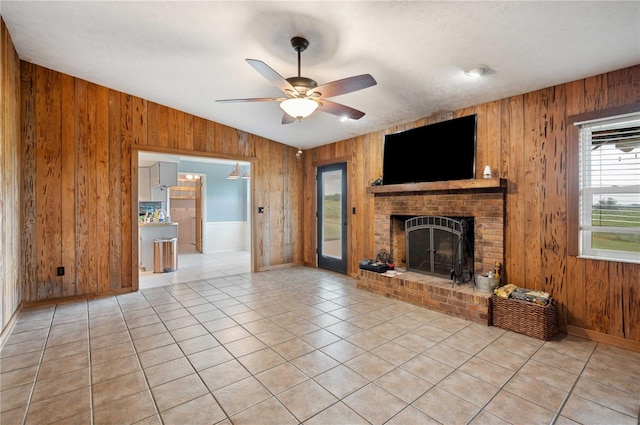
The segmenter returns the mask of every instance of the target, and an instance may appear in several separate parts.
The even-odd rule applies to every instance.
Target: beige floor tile
[[[235,357],[240,357],[267,348],[267,345],[254,336],[248,336],[248,337],[235,341],[225,344],[225,348]]]
[[[12,388],[0,391],[0,412],[7,412],[28,404],[33,387],[33,383],[29,383],[23,385],[12,387]],[[11,423],[10,421],[5,423]]]
[[[313,332],[302,335],[300,338],[311,345],[318,349],[326,346],[340,340],[340,337],[324,329],[320,329]]]
[[[475,356],[479,358],[500,366],[511,370],[515,372],[521,368],[530,358],[509,352],[506,352],[499,348],[493,345],[490,345],[484,349]]]
[[[417,355],[417,353],[405,347],[394,342],[390,341],[377,347],[370,351],[370,352],[396,366],[398,366],[404,363]]]
[[[92,376],[92,384],[94,385],[104,381],[128,374],[135,371],[142,370],[137,355],[130,355],[113,360],[95,365],[91,368]]]
[[[529,360],[520,370],[519,372],[531,378],[545,383],[565,391],[570,391],[577,379],[578,375],[538,362],[534,360]]]
[[[452,335],[452,332],[446,330],[432,325],[429,323],[418,328],[412,331],[412,332],[430,340],[437,342],[439,342],[447,338]]]
[[[246,330],[255,335],[274,329],[278,329],[278,326],[270,320],[266,318],[265,318],[243,324],[242,325]]]
[[[422,352],[423,355],[455,368],[459,367],[472,357],[472,355],[464,351],[455,348],[445,343],[450,339],[443,340],[443,342],[436,344]]]
[[[625,414],[636,418],[640,413],[640,396],[617,389],[582,377],[578,379],[572,393],[587,400],[601,404]]]
[[[254,425],[258,423],[262,425],[293,425],[299,423],[293,415],[274,397],[272,397],[253,406],[231,417],[231,419],[234,425]]]
[[[25,384],[35,382],[38,370],[38,366],[34,365],[0,374],[0,390],[4,390],[9,389],[13,387],[20,386]]]
[[[123,330],[121,331],[107,334],[99,336],[95,336],[92,334],[90,341],[91,349],[98,349],[107,347],[121,343],[130,341],[130,337],[128,331]]]
[[[194,353],[188,356],[187,357],[197,371],[200,371],[231,360],[234,357],[222,346],[217,346],[212,348]]]
[[[140,371],[137,371],[124,375],[96,384],[92,386],[93,404],[96,407],[104,406],[124,397],[137,393],[142,392],[148,389],[144,374]]]
[[[330,356],[339,362],[343,363],[364,353],[365,350],[345,340],[341,340],[323,347],[319,350]]]
[[[160,322],[132,329],[129,329],[129,332],[133,341],[142,338],[163,333],[167,331],[166,327]]]
[[[255,375],[274,395],[289,388],[305,380],[310,378],[291,364],[282,362],[276,366],[259,373]]]
[[[140,353],[151,350],[161,347],[173,344],[176,342],[171,334],[167,331],[161,333],[137,339],[133,341],[136,351]]]
[[[585,399],[576,395],[571,395],[561,412],[562,415],[572,420],[582,424],[605,424],[628,425],[637,425],[638,421],[638,417],[629,416],[603,405]]]
[[[345,404],[373,424],[382,424],[398,413],[406,407],[407,403],[375,384],[371,383],[343,399]]]
[[[640,396],[640,387],[638,378],[635,376],[621,373],[615,369],[610,368],[601,364],[589,362],[581,375],[585,378],[590,379],[618,389]]]
[[[184,327],[177,329],[171,330],[170,332],[175,341],[179,343],[179,342],[197,337],[199,336],[208,335],[208,330],[198,323],[193,325]]]
[[[178,342],[178,344],[182,350],[185,355],[193,354],[207,349],[216,347],[220,345],[216,339],[212,335],[208,334],[184,340]]]
[[[198,373],[211,392],[244,379],[250,376],[250,374],[237,360],[233,359],[228,361],[200,371]]]
[[[558,411],[568,394],[567,392],[555,387],[529,377],[522,373],[516,373],[503,388],[508,391],[522,398],[554,412]]]
[[[460,371],[456,370],[440,382],[437,386],[442,389],[463,399],[479,407],[483,407],[500,389],[499,387]]]
[[[35,366],[39,364],[41,359],[42,353],[39,351],[35,351],[33,352],[27,353],[10,357],[2,358],[0,362],[0,374],[5,373],[19,369],[22,369],[31,366]]]
[[[540,344],[535,340],[531,338],[524,339],[518,338],[518,334],[511,333],[507,332],[490,344],[490,346],[503,352],[507,352],[528,358],[532,356],[536,351],[540,349]]]
[[[54,346],[55,347],[46,348],[42,360],[43,362],[47,362],[61,359],[65,357],[70,356],[76,355],[82,353],[86,353],[89,349],[89,343],[88,339],[84,339],[79,341],[73,342],[67,344]]]
[[[25,425],[39,425],[59,421],[65,418],[71,417],[84,411],[88,411],[91,409],[90,388],[86,387],[73,391],[35,403],[30,404],[28,410]]]
[[[266,345],[271,346],[290,340],[296,337],[295,335],[285,329],[279,327],[277,328],[273,328],[264,332],[257,334],[256,337]]]
[[[475,355],[487,346],[491,341],[486,341],[485,338],[480,338],[468,337],[463,335],[464,329],[463,330],[441,341],[441,343],[465,353],[471,355]]]
[[[318,384],[312,380],[307,380],[279,394],[277,398],[298,420],[302,422],[338,401],[339,400]]]
[[[226,415],[215,400],[211,394],[206,394],[165,411],[161,413],[162,420],[164,425],[204,425],[213,424],[226,419]]]
[[[197,374],[191,374],[152,388],[151,391],[157,406],[161,414],[165,411],[206,394],[209,392],[207,388]]]
[[[512,377],[514,373],[512,370],[498,366],[490,362],[474,357],[473,357],[460,367],[459,370],[472,376],[496,386],[501,387]]]
[[[89,357],[88,353],[81,353],[74,356],[65,357],[62,361],[55,361],[42,363],[38,372],[38,378],[39,380],[52,378],[59,375],[79,369],[88,368],[89,364]]]
[[[347,406],[343,402],[338,402],[323,410],[303,423],[306,425],[343,425],[347,424],[352,425],[370,425],[370,423]]]
[[[154,387],[185,376],[195,373],[195,371],[186,357],[182,357],[144,369],[144,372],[150,387]]]
[[[402,365],[400,367],[404,370],[433,384],[437,384],[454,370],[453,368],[449,366],[423,355],[418,355]]]
[[[438,387],[434,387],[412,404],[415,407],[432,418],[444,424],[459,424],[469,422],[480,410],[480,408]]]
[[[395,366],[391,363],[369,352],[367,352],[346,362],[343,364],[362,376],[372,381],[392,370]]]
[[[91,363],[92,367],[99,364],[131,355],[135,355],[135,350],[133,344],[130,342],[123,343],[112,346],[98,350],[91,350]]]
[[[366,351],[373,349],[389,341],[388,339],[368,331],[362,331],[344,339],[358,346]]]
[[[397,368],[392,370],[375,381],[376,384],[395,396],[408,403],[412,402],[429,390],[434,385],[400,368]]]
[[[517,396],[506,391],[500,391],[489,403],[485,409],[487,412],[513,424],[551,424],[554,416],[553,412]]]
[[[539,362],[571,373],[577,375],[581,373],[586,364],[586,361],[575,358],[559,352],[550,346],[544,344],[531,358],[534,360]]]
[[[368,384],[370,381],[343,365],[339,365],[315,377],[314,380],[335,396],[340,399],[345,397]]]
[[[214,332],[213,331],[213,336],[222,344],[224,344],[238,340],[251,336],[252,335],[241,326],[235,326]]]
[[[470,423],[470,425],[512,425],[511,423],[504,420],[484,410],[479,412]],[[556,421],[555,425],[560,425],[560,422]],[[563,425],[571,425],[566,423]],[[579,425],[578,423],[574,425]]]
[[[436,342],[428,339],[413,332],[409,332],[399,337],[394,339],[393,342],[413,351],[417,353],[421,353],[430,348],[436,344]]]
[[[299,369],[309,377],[314,377],[338,365],[339,363],[329,356],[318,350],[316,350],[291,360],[292,364]]]
[[[242,380],[226,386],[213,392],[214,396],[228,416],[232,416],[261,402],[271,397],[271,395],[258,380],[253,377],[248,377]],[[238,396],[240,394],[243,396]]]
[[[170,361],[184,356],[184,355],[177,344],[173,343],[173,344],[161,346],[161,347],[138,353],[139,358],[142,366],[145,368]]]
[[[384,424],[387,425],[441,425],[441,423],[430,417],[424,413],[417,409],[411,406],[408,406]]]
[[[35,385],[32,397],[31,402],[34,403],[65,393],[89,386],[90,384],[90,372],[88,367],[76,370],[60,375],[48,379],[38,380]]]
[[[94,425],[120,424],[141,422],[148,418],[154,418],[157,413],[150,391],[146,390],[121,398],[114,402],[94,409]]]
[[[256,374],[276,366],[285,362],[286,360],[276,352],[269,348],[264,348],[264,349],[248,354],[237,359],[249,370],[249,372],[255,375]]]

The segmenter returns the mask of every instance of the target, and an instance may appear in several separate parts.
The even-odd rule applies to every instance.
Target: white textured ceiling
[[[379,130],[434,114],[482,103],[634,65],[640,64],[640,1],[539,1],[409,2],[405,1],[243,2],[209,1],[192,2],[178,1],[98,1],[2,1],[0,10],[21,59],[296,147],[305,149]],[[221,104],[215,99],[280,96],[280,92],[245,62],[245,58],[260,59],[286,78],[297,74],[297,55],[290,45],[291,36],[304,36],[311,44],[302,55],[302,75],[316,80],[319,84],[368,72],[379,82],[376,86],[330,99],[366,112],[359,121],[342,122],[333,115],[317,112],[300,123],[281,125],[282,113],[277,102]],[[486,63],[492,71],[478,80],[463,75],[463,69]]]

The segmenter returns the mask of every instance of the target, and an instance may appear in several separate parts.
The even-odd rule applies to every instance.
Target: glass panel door
[[[318,210],[317,214],[318,218],[318,245],[317,250],[319,267],[343,273],[347,273],[347,245],[346,241],[347,223],[347,198],[346,163],[339,163],[318,168],[317,200]]]

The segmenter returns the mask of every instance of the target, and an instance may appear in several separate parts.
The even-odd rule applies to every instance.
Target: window
[[[574,123],[579,129],[579,257],[627,262],[640,263],[640,113],[632,113],[608,118]]]

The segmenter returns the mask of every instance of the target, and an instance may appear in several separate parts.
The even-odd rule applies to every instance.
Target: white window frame
[[[593,198],[598,195],[623,194],[640,195],[640,169],[637,176],[639,180],[637,185],[632,184],[620,186],[611,185],[607,186],[592,183],[591,162],[591,152],[593,148],[591,137],[591,133],[596,130],[620,127],[620,124],[636,121],[640,124],[640,112],[633,113],[574,123],[579,129],[579,203],[580,207],[579,220],[579,248],[578,257],[603,260],[636,263],[640,264],[640,253],[615,250],[600,249],[592,247],[592,236],[594,232],[608,232],[640,234],[640,227],[592,226]],[[640,155],[640,148],[635,148],[636,155]],[[637,175],[631,174],[632,179]]]

